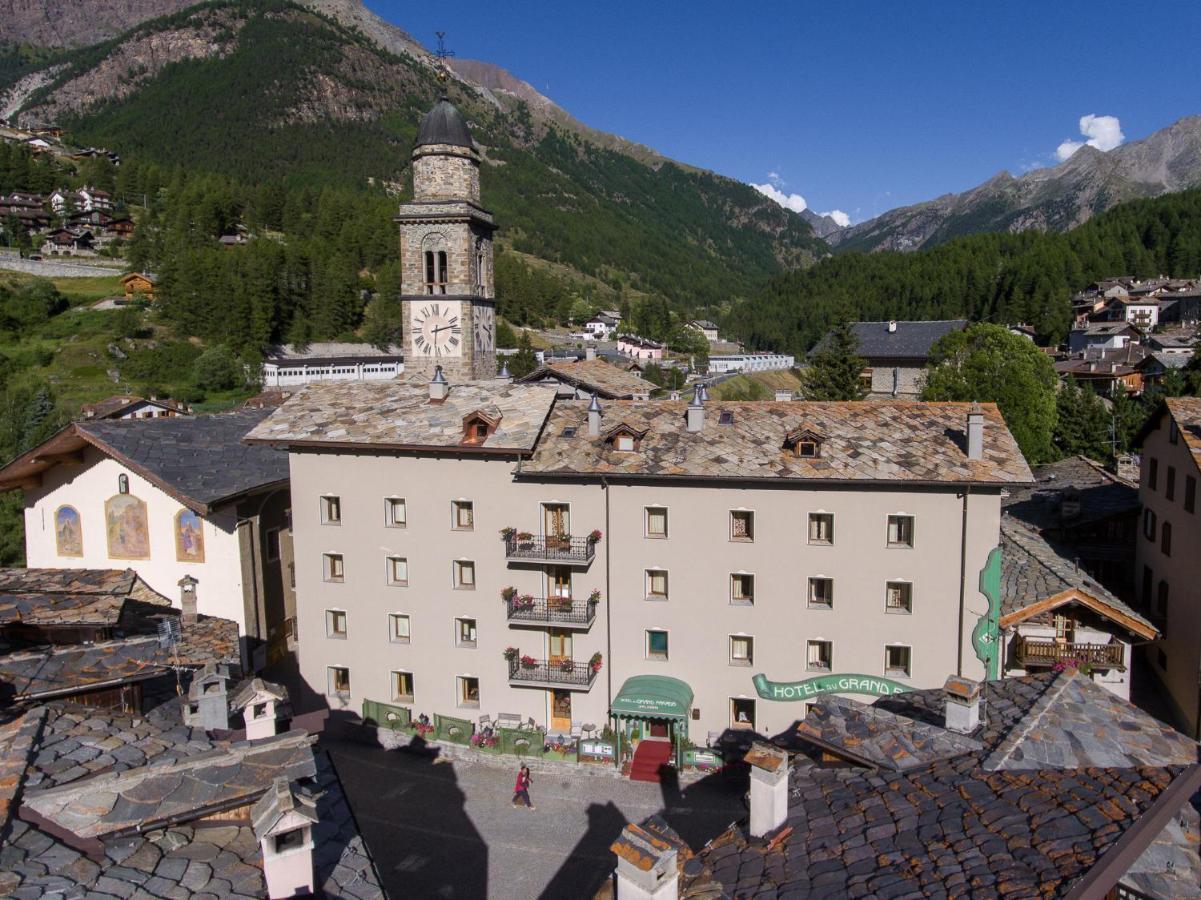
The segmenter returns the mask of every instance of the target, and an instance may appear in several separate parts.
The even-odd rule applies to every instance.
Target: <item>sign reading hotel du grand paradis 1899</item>
[[[826,693],[851,693],[884,696],[911,691],[913,687],[883,677],[844,673],[824,675],[798,681],[786,682],[770,681],[764,674],[756,674],[752,679],[758,695],[764,699],[778,701],[793,701],[811,699]]]

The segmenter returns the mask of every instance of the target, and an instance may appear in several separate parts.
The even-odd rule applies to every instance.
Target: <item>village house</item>
[[[1140,329],[1126,322],[1091,322],[1073,329],[1068,334],[1068,352],[1079,353],[1089,349],[1122,349],[1132,342],[1138,343],[1142,337]]]
[[[917,398],[925,385],[925,371],[932,346],[946,334],[967,328],[967,320],[907,321],[892,320],[885,322],[856,322],[849,325],[858,345],[857,354],[866,362],[861,378],[870,398]],[[810,356],[820,351],[829,339],[828,335],[811,351]]]
[[[1159,298],[1151,293],[1135,296],[1132,290],[1130,296],[1113,298],[1098,312],[1094,313],[1093,318],[1108,321],[1128,322],[1144,331],[1149,331],[1159,324]]]
[[[601,311],[584,323],[584,331],[595,339],[605,341],[609,340],[612,334],[618,327],[621,321],[620,315],[613,312]]]
[[[69,211],[73,212],[77,211],[92,212],[98,210],[110,210],[114,207],[111,196],[108,192],[89,186],[73,190],[60,188],[54,191],[49,198],[49,203],[55,214],[62,215]]]
[[[110,397],[96,403],[83,405],[80,414],[82,419],[139,419],[168,417],[193,414],[191,408],[174,400],[154,397],[146,398],[125,395]]]
[[[623,355],[639,361],[655,361],[662,360],[664,356],[664,346],[658,342],[631,335],[620,335],[617,340],[617,352]]]
[[[159,417],[147,419],[92,419],[75,422],[0,469],[0,487],[24,491],[26,558],[31,566],[50,568],[134,566],[142,579],[161,595],[175,597],[181,577],[196,578],[201,612],[234,620],[240,629],[247,661],[256,669],[286,651],[291,636],[294,598],[287,566],[290,560],[288,469],[286,458],[265,448],[244,446],[239,439],[270,410],[244,410],[216,415]]]
[[[1149,656],[1176,717],[1189,735],[1201,734],[1201,695],[1197,674],[1201,659],[1201,581],[1198,570],[1201,548],[1197,543],[1201,532],[1197,525],[1197,489],[1201,459],[1201,398],[1184,397],[1166,399],[1143,427],[1136,441],[1144,447],[1139,494],[1143,509],[1141,535],[1137,543],[1136,572],[1139,579],[1142,608],[1159,626],[1163,638]]]
[[[698,331],[710,342],[718,342],[720,339],[718,326],[713,322],[706,320],[695,320],[688,326]]]
[[[302,347],[287,344],[270,348],[264,355],[261,379],[264,388],[288,387],[323,381],[370,380],[392,379],[404,372],[404,357],[400,347],[393,345],[383,349],[364,343],[328,342],[315,342]]]
[[[1152,351],[1138,343],[1127,343],[1120,349],[1087,349],[1054,363],[1055,372],[1062,380],[1070,378],[1083,385],[1087,385],[1102,396],[1110,396],[1120,383],[1128,394],[1139,395],[1145,387],[1144,367]]]
[[[122,276],[121,281],[124,288],[124,293],[126,302],[142,301],[151,302],[155,301],[155,290],[158,280],[155,274],[144,272],[131,272]]]

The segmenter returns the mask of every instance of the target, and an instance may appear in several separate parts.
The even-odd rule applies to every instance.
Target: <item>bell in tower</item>
[[[419,380],[428,380],[439,365],[453,381],[494,378],[496,370],[492,232],[496,229],[491,214],[480,205],[480,159],[465,119],[445,95],[441,97],[422,121],[412,155],[413,202],[400,205],[399,216],[403,311],[406,334],[405,372]]]

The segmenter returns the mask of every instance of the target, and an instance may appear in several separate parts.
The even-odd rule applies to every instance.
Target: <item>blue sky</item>
[[[400,0],[366,0],[367,6],[432,48],[439,29],[459,56],[491,61],[522,77],[587,124],[649,145],[670,156],[752,183],[769,183],[769,172],[784,195],[799,193],[814,211],[840,209],[857,222],[890,208],[970,187],[1005,169],[1015,173],[1056,162],[1056,148],[1066,140],[1082,141],[1081,116],[1099,116],[1092,133],[1104,145],[1143,137],[1185,115],[1201,114],[1201,85],[1192,50],[1201,27],[1201,2],[1167,2],[915,2],[753,3],[721,2],[541,2],[530,0],[414,4]]]

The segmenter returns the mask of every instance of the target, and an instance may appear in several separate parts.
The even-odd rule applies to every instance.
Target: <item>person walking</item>
[[[528,809],[532,810],[536,809],[532,804],[529,793],[529,787],[532,782],[532,780],[528,766],[522,765],[519,770],[515,785],[515,792],[512,801],[513,805],[518,805],[518,799],[522,800]]]

